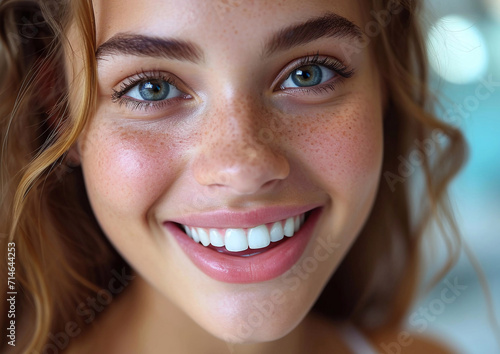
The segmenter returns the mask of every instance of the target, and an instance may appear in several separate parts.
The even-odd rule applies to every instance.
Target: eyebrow
[[[175,39],[166,39],[157,37],[153,37],[136,34],[123,33],[119,33],[108,40],[97,48],[95,55],[98,62],[106,57],[116,55],[127,55],[145,57],[158,57],[175,60],[184,60],[194,62],[198,62],[202,60],[203,56],[203,52],[199,47],[192,43]]]
[[[97,61],[105,60],[105,57],[117,55],[126,55],[144,57],[156,57],[169,59],[190,61],[196,63],[203,60],[203,50],[194,43],[175,39],[154,37],[137,34],[123,33],[118,33],[98,47],[95,54]],[[336,37],[340,38],[349,37],[361,42],[364,40],[363,33],[359,27],[344,17],[333,13],[328,13],[322,16],[310,19],[305,22],[287,27],[273,34],[264,46],[263,56],[269,56],[278,51],[283,51],[322,38]]]
[[[281,30],[271,37],[265,46],[264,55],[269,56],[276,52],[285,50],[322,38],[329,38],[333,37],[340,38],[351,38],[363,42],[364,38],[362,30],[352,22],[342,16],[332,13],[328,13],[323,16],[311,19],[306,22],[296,25],[292,25]]]

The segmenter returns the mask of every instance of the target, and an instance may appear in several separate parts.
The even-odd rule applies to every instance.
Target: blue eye
[[[310,87],[319,85],[323,83],[328,81],[336,75],[334,71],[325,67],[321,65],[304,65],[292,71],[284,82],[280,85],[281,89],[292,88]]]
[[[139,101],[160,101],[172,98],[179,97],[184,95],[184,93],[180,91],[173,85],[164,80],[160,79],[152,79],[148,80],[145,80],[138,83],[125,93],[126,96],[130,97]]]

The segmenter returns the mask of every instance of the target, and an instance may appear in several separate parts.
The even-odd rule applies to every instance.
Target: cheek
[[[340,196],[349,192],[354,192],[373,186],[373,182],[377,182],[382,160],[383,150],[382,115],[380,106],[376,101],[372,103],[362,97],[353,97],[339,107],[295,119],[297,127],[291,130],[298,133],[288,139],[295,147],[295,151],[300,152],[301,162],[323,188]]]
[[[179,157],[180,145],[177,138],[176,142],[167,134],[154,131],[133,129],[129,127],[113,127],[103,124],[89,130],[86,137],[80,145],[80,150],[88,194],[94,206],[102,210],[113,211],[114,214],[127,215],[142,213],[148,208],[155,203],[156,199],[163,194],[166,187],[175,181],[179,164]]]

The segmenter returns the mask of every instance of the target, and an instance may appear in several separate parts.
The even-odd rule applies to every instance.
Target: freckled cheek
[[[297,145],[301,147],[303,160],[308,162],[310,168],[321,181],[335,188],[349,189],[354,190],[370,181],[375,181],[378,176],[382,159],[383,148],[382,121],[380,114],[372,114],[367,110],[363,112],[348,112],[343,115],[333,114],[329,119],[319,118],[315,120],[317,124],[312,124],[301,137]]]
[[[87,154],[93,158],[86,158],[83,163],[85,176],[90,197],[99,203],[102,208],[107,208],[118,214],[130,215],[136,213],[141,213],[150,208],[163,193],[174,181],[176,167],[175,164],[177,151],[163,148],[165,143],[161,144],[158,140],[156,145],[152,140],[146,141],[132,141],[118,138],[108,137],[105,142],[100,142],[94,145],[98,148],[91,154]]]

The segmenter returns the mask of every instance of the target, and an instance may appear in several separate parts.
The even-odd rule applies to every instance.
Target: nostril
[[[227,187],[239,194],[251,194],[259,192],[263,188],[269,189],[276,185],[279,181],[288,177],[290,170],[290,166],[286,157],[268,147],[264,148],[250,148],[250,144],[242,151],[239,145],[231,147],[219,147],[208,152],[206,150],[195,158],[192,165],[194,177],[199,184],[203,186],[222,187]]]
[[[277,184],[279,183],[279,179],[273,179],[275,180],[271,180],[264,183],[261,187],[261,188],[266,189],[272,188],[273,187]]]

